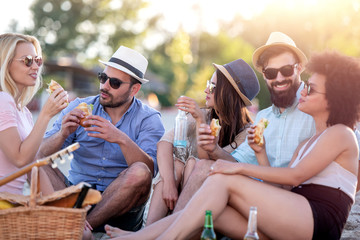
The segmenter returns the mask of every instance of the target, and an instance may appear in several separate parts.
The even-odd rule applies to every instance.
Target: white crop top
[[[342,190],[342,191],[348,195],[355,201],[356,188],[357,184],[357,178],[355,175],[344,168],[339,164],[337,162],[333,161],[323,170],[321,172],[302,183],[303,184],[317,184],[326,186]],[[303,145],[299,152],[297,157],[291,166],[292,168],[296,166],[313,148],[316,144],[318,140],[321,136],[326,130],[308,147],[306,152],[303,154],[305,146],[308,144],[309,140]]]

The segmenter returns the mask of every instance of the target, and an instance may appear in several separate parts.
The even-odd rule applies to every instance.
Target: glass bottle
[[[203,230],[201,236],[201,240],[216,240],[216,235],[213,226],[212,213],[210,210],[206,210],[205,217],[205,221]]]
[[[259,237],[257,231],[257,207],[252,207],[254,206],[250,207],[250,210],[248,222],[248,228],[246,233],[244,237],[244,240],[259,240]]]
[[[188,144],[187,141],[187,119],[186,112],[179,109],[177,115],[175,119],[174,142],[174,144],[173,142],[175,155],[176,156],[184,161],[186,160],[186,148]]]

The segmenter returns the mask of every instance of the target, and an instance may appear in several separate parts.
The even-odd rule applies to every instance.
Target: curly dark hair
[[[234,142],[236,135],[243,131],[249,123],[253,123],[249,112],[246,107],[245,103],[242,100],[239,95],[231,84],[226,78],[220,70],[216,70],[217,79],[216,88],[214,94],[215,107],[210,113],[210,119],[218,117],[221,127],[219,137],[219,146],[224,147]],[[237,148],[237,144],[230,145],[233,149]]]
[[[311,73],[316,73],[324,75],[326,77],[325,88],[326,92],[325,96],[328,102],[329,116],[327,122],[327,126],[331,126],[340,123],[353,128],[359,119],[360,91],[360,63],[359,59],[343,55],[334,51],[324,51],[326,52],[314,54],[305,68]]]

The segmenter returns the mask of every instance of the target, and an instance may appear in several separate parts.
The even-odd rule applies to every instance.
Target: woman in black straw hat
[[[207,86],[204,92],[206,93],[206,102],[207,110],[200,109],[195,100],[189,97],[181,96],[178,100],[176,105],[179,109],[191,114],[188,117],[188,143],[187,151],[185,156],[179,156],[173,149],[174,129],[165,134],[158,144],[157,159],[159,168],[159,172],[154,181],[154,191],[151,200],[146,225],[148,225],[161,219],[174,209],[179,195],[178,189],[182,187],[186,182],[197,158],[209,158],[206,152],[197,146],[196,135],[196,128],[202,123],[209,123],[213,118],[218,119],[221,126],[218,139],[219,145],[228,152],[232,152],[235,149],[245,140],[246,134],[245,129],[253,122],[249,113],[246,107],[251,105],[251,100],[256,96],[259,91],[259,85],[258,80],[254,72],[248,64],[241,59],[238,59],[223,66],[214,64],[216,69],[211,79],[207,81]]]
[[[327,52],[312,56],[307,67],[313,74],[301,92],[298,108],[313,117],[316,125],[316,133],[308,140],[299,145],[288,168],[279,168],[240,163],[235,163],[219,160],[214,163],[212,172],[200,189],[183,210],[164,219],[138,232],[131,234],[117,230],[122,239],[187,239],[195,232],[201,228],[205,210],[212,210],[215,229],[234,239],[243,238],[247,227],[247,220],[250,206],[257,206],[258,211],[257,220],[257,226],[260,239],[340,239],[343,228],[354,200],[356,190],[359,152],[353,128],[359,118],[360,102],[360,66],[357,60],[335,53]],[[270,182],[288,186],[291,191],[265,183]],[[262,179],[267,182],[256,181],[248,176]],[[259,152],[256,157],[261,157]]]

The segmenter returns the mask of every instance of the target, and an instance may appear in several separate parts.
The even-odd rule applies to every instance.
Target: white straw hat
[[[105,62],[100,60],[98,61],[104,64],[104,65],[112,67],[122,71],[128,74],[138,80],[142,83],[146,83],[150,80],[143,79],[148,65],[148,61],[147,60],[143,55],[136,51],[132,49],[128,48],[124,46],[120,46],[120,47],[113,55],[108,62]]]

